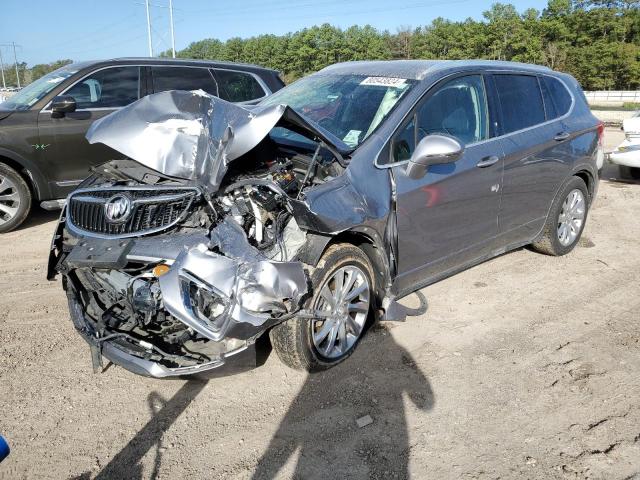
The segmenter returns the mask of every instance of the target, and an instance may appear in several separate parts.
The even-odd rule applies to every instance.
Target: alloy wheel
[[[582,191],[578,189],[573,189],[566,198],[563,203],[561,212],[558,219],[557,234],[559,242],[565,247],[574,243],[580,232],[585,218],[586,210],[586,203],[584,195]]]
[[[0,225],[4,224],[12,220],[16,215],[19,209],[21,201],[17,186],[10,178],[0,175]]]
[[[368,314],[370,302],[370,285],[367,277],[361,269],[353,265],[349,265],[340,268],[331,275],[321,288],[313,309],[326,312],[326,316],[321,320],[317,320],[312,323],[312,336],[314,345],[318,352],[326,358],[335,359],[347,353],[355,344],[362,334]]]

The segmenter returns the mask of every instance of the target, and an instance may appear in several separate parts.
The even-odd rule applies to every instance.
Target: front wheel
[[[541,237],[532,244],[535,250],[549,255],[560,256],[569,253],[578,243],[585,225],[589,206],[589,197],[587,188],[583,180],[577,177],[572,177],[565,184],[553,202]]]
[[[19,226],[26,219],[31,207],[31,193],[28,186],[23,178],[15,170],[4,164],[0,163],[0,233],[8,232]]]
[[[272,344],[280,359],[291,368],[313,372],[327,369],[343,361],[352,353],[366,330],[367,322],[371,310],[373,291],[373,272],[368,257],[358,248],[349,244],[338,244],[330,247],[323,256],[311,276],[313,295],[306,303],[304,308],[321,313],[317,320],[294,318],[274,327],[270,332]]]

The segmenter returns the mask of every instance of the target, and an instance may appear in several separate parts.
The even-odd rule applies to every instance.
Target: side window
[[[541,90],[536,76],[528,75],[499,74],[494,76],[496,88],[500,103],[502,114],[502,129],[504,134],[516,131],[545,122],[545,113]]]
[[[201,89],[214,96],[218,96],[218,90],[216,82],[208,68],[182,67],[151,67],[152,80],[153,84],[153,91],[157,93],[170,90],[184,90],[189,91]]]
[[[266,93],[260,84],[253,76],[247,73],[220,69],[215,69],[214,71],[219,83],[220,97],[225,100],[232,102],[240,102],[249,101],[264,97]]]
[[[416,145],[425,136],[433,134],[447,134],[455,137],[465,146],[488,138],[488,123],[487,104],[483,80],[481,75],[470,75],[454,79],[437,88],[436,92],[428,97],[418,109],[414,117],[400,132],[395,138],[393,145],[393,154],[394,162],[406,160],[412,155]]]
[[[547,76],[543,76],[542,79],[544,88],[548,91],[552,101],[557,118],[558,117],[565,115],[569,110],[571,106],[572,100],[571,96],[564,85],[557,79]]]
[[[409,160],[415,148],[416,143],[415,140],[415,116],[413,116],[411,120],[397,135],[394,140],[393,149],[394,162],[399,162]]]
[[[70,88],[65,94],[73,97],[76,101],[78,109],[97,108],[114,108],[123,107],[139,99],[140,69],[136,66],[106,68],[93,73]]]
[[[551,120],[560,117],[556,109],[555,104],[547,87],[546,83],[541,77],[540,83],[544,104],[545,111],[547,120]]]

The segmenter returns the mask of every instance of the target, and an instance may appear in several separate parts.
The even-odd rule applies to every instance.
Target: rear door
[[[497,233],[503,163],[503,156],[499,140],[492,138],[486,89],[482,74],[459,76],[436,86],[392,140],[393,172],[397,191],[398,275],[395,287],[400,292],[452,272],[466,264],[487,254],[493,246]],[[456,163],[431,166],[423,178],[415,180],[405,174],[406,163],[418,142],[425,136],[433,133],[444,133],[455,137],[465,148],[462,156]]]
[[[53,197],[63,198],[88,175],[90,168],[113,159],[122,158],[121,154],[101,144],[90,145],[84,136],[94,121],[138,99],[142,95],[141,84],[142,69],[138,66],[114,66],[99,69],[87,75],[62,92],[61,95],[71,95],[76,101],[77,109],[57,119],[47,107],[39,113],[38,124],[40,143],[45,146],[42,158],[48,165],[51,172],[50,180]]]
[[[503,192],[499,220],[500,224],[501,244],[506,247],[531,241],[543,226],[550,205],[557,190],[569,171],[573,156],[570,150],[570,133],[563,117],[571,105],[571,96],[568,104],[553,105],[544,76],[521,73],[501,73],[492,75],[500,112],[498,129],[502,135],[502,148],[505,154]],[[543,94],[550,100],[545,105]]]
[[[214,96],[219,96],[219,89],[216,81],[209,68],[203,67],[173,66],[151,66],[150,71],[152,89],[154,93],[172,90],[184,90],[188,91],[197,90],[202,90]]]

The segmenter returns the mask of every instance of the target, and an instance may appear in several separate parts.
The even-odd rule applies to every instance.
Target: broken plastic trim
[[[301,262],[278,262],[269,260],[249,244],[245,234],[233,221],[227,218],[212,230],[210,245],[200,244],[183,252],[177,257],[168,273],[159,278],[159,283],[165,308],[169,313],[207,338],[218,341],[227,335],[245,339],[256,335],[269,326],[282,320],[282,316],[299,311],[302,300],[308,294],[308,278]],[[209,293],[207,312],[199,310],[200,298],[194,298],[198,293],[192,287]],[[224,252],[220,254],[213,250]]]

